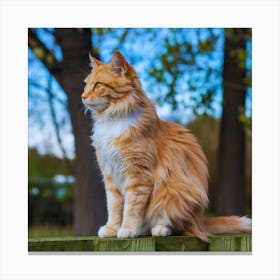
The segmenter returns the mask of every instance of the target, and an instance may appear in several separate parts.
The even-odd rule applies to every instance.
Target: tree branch
[[[40,90],[42,90],[48,93],[49,93],[49,88],[45,87],[39,83],[38,83],[34,81],[28,81],[29,85],[29,86],[34,87]],[[52,98],[59,103],[64,106],[66,106],[66,101],[58,97],[52,93]]]
[[[56,60],[56,59],[54,55],[44,44],[38,37],[34,31],[30,27],[28,30],[28,45],[31,49],[36,57],[40,60],[49,71],[53,77],[57,80],[63,89],[64,89],[64,84],[62,78],[61,71],[62,73],[62,67],[60,62]]]
[[[66,151],[63,145],[62,140],[60,134],[60,128],[59,123],[58,123],[56,114],[53,101],[55,95],[53,93],[51,89],[51,85],[52,81],[51,80],[51,75],[49,75],[47,92],[48,94],[48,99],[50,108],[51,116],[53,123],[55,131],[55,133],[58,145],[62,153],[63,158],[65,166],[71,174],[74,172],[73,167],[70,161],[71,160],[68,160]]]

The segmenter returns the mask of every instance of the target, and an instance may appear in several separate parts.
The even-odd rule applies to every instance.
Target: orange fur
[[[222,217],[203,220],[203,214],[208,202],[207,193],[208,189],[207,176],[208,178],[207,160],[200,146],[193,135],[186,129],[179,125],[163,121],[158,118],[154,105],[146,96],[142,89],[135,70],[126,61],[120,53],[116,51],[110,64],[104,64],[92,57],[93,70],[86,79],[85,91],[82,95],[83,102],[92,112],[95,120],[93,138],[93,144],[96,148],[97,158],[105,180],[105,187],[107,196],[108,220],[107,224],[99,230],[99,236],[104,237],[116,236],[121,237],[133,237],[143,234],[148,234],[165,236],[173,233],[196,236],[206,241],[211,233],[246,231],[247,221],[238,217]],[[241,223],[246,223],[246,227]]]

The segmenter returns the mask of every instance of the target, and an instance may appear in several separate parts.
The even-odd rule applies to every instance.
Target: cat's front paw
[[[117,237],[120,238],[134,238],[138,236],[139,236],[139,232],[138,234],[137,231],[131,228],[120,228],[117,234]]]
[[[101,227],[100,228],[98,231],[98,236],[102,238],[113,237],[115,237],[117,234],[117,229],[114,227],[107,225],[105,225]]]
[[[152,228],[151,232],[152,236],[167,236],[171,235],[172,232],[170,228],[166,226],[158,224],[159,225],[156,225]]]

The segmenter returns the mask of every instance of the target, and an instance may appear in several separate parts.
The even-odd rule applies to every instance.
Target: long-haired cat
[[[207,193],[208,185],[207,181],[208,177],[207,160],[200,146],[193,135],[186,129],[178,124],[162,121],[157,115],[154,105],[147,97],[141,87],[140,82],[134,69],[119,52],[115,51],[110,64],[104,64],[90,55],[92,70],[85,80],[85,87],[82,96],[82,100],[86,107],[91,110],[94,121],[92,140],[96,151],[98,162],[104,178],[107,199],[108,219],[107,223],[99,229],[98,236],[103,237],[133,238],[140,235],[165,236],[176,234],[195,236],[206,241],[211,234],[220,233],[228,233],[247,232],[251,231],[251,218],[235,216],[203,219],[203,214],[208,201]]]

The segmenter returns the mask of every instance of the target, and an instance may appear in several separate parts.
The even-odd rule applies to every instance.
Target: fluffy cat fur
[[[133,238],[140,235],[165,236],[175,234],[195,236],[207,241],[210,234],[246,232],[251,231],[251,218],[235,216],[203,219],[203,214],[208,202],[207,192],[208,186],[207,180],[208,175],[207,160],[200,146],[193,135],[185,128],[177,124],[160,120],[153,104],[147,97],[141,87],[140,82],[134,69],[119,52],[115,51],[110,64],[104,64],[90,55],[92,70],[86,79],[82,100],[85,105],[92,113],[94,120],[92,140],[96,151],[98,162],[104,178],[107,199],[108,217],[107,223],[99,229],[98,236],[103,237]]]

